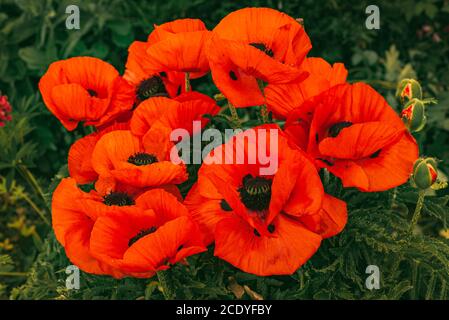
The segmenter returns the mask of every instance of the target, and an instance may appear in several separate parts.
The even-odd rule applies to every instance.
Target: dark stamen
[[[220,206],[222,210],[227,211],[232,211],[232,209],[228,203],[227,203],[225,199],[222,199],[220,203]]]
[[[235,81],[238,80],[237,76],[234,71],[230,71],[229,74],[230,78]]]
[[[257,229],[255,229],[253,230],[255,235],[258,237],[260,237],[261,236],[259,232],[258,233]]]
[[[267,228],[270,233],[273,233],[275,231],[275,227],[274,224],[270,224]]]
[[[116,206],[130,206],[135,204],[134,200],[127,194],[122,192],[111,192],[103,197],[103,203],[109,206],[115,205]]]
[[[98,95],[96,91],[92,89],[87,89],[88,92],[91,97],[97,97]]]
[[[329,166],[333,166],[334,164],[334,163],[327,159],[321,158],[317,158],[317,160],[319,160],[325,163]]]
[[[139,152],[129,157],[127,161],[137,166],[149,165],[150,164],[158,162],[158,159],[152,154],[145,153],[141,153]]]
[[[371,153],[370,158],[377,158],[379,155],[381,151],[381,149],[378,150],[372,154]]]
[[[344,121],[335,124],[330,127],[329,131],[329,135],[330,137],[334,137],[338,136],[342,129],[352,126],[353,123],[348,121]]]
[[[242,185],[238,190],[240,194],[240,198],[245,206],[249,209],[255,211],[259,212],[268,209],[271,197],[271,187],[272,181],[268,179],[261,177],[254,177],[249,174],[243,178]]]
[[[168,94],[166,90],[163,82],[160,76],[154,76],[150,78],[142,81],[139,85],[136,93],[138,98],[142,101],[151,97],[162,96],[168,96]]]
[[[155,232],[157,229],[157,228],[153,226],[153,227],[139,231],[139,233],[130,239],[128,243],[128,247],[132,246],[132,245],[140,239],[150,234]]]
[[[274,56],[274,52],[272,50],[262,43],[250,43],[250,45],[260,50],[269,56],[272,57]]]

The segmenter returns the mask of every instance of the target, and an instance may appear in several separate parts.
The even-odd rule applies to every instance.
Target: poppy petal
[[[321,241],[321,237],[303,227],[300,223],[285,217],[280,214],[274,223],[275,229],[273,237],[266,237],[256,235],[253,228],[239,218],[229,218],[221,220],[217,225],[215,231],[215,250],[214,254],[218,257],[225,260],[243,271],[261,276],[276,275],[288,275],[293,273],[315,253],[319,246]]]

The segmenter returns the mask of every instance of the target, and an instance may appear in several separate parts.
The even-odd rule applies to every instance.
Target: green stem
[[[425,193],[424,191],[419,191],[418,196],[418,201],[412,218],[410,228],[410,232],[414,232],[413,231],[421,215],[422,208],[424,203]]]
[[[236,110],[236,108],[229,102],[228,101],[228,105],[231,115],[232,121],[232,125],[234,129],[239,128],[241,128],[241,122]]]
[[[187,92],[191,91],[190,77],[190,73],[188,72],[186,72],[185,75],[185,91]]]
[[[19,170],[19,171],[25,179],[30,185],[38,196],[42,199],[48,212],[49,212],[49,208],[48,208],[45,196],[43,191],[39,184],[33,175],[26,166],[22,164],[18,164],[17,166]]]
[[[269,120],[267,107],[265,104],[261,106],[261,115],[263,123],[269,123]]]
[[[26,277],[29,275],[25,272],[0,272],[0,276],[4,276],[19,277]]]
[[[42,210],[33,202],[31,198],[30,198],[25,194],[22,195],[23,198],[36,212],[45,223],[45,224],[50,225],[50,223],[49,221]]]
[[[264,123],[268,123],[269,121],[268,112],[266,104],[265,96],[264,91],[265,85],[263,81],[259,79],[257,81],[259,88],[261,92],[264,97],[265,103],[261,106],[261,110],[260,110],[263,124]]]
[[[173,293],[172,293],[167,281],[166,275],[166,271],[158,271],[157,274],[158,280],[160,285],[162,289],[162,292],[164,296],[165,300],[173,300]]]
[[[393,192],[391,198],[390,205],[391,203],[390,208],[393,208],[394,207],[396,203],[397,193],[397,188],[396,186],[393,190]]]

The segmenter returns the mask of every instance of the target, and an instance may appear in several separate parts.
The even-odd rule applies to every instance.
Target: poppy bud
[[[420,158],[415,162],[413,170],[413,181],[417,188],[422,189],[427,189],[433,185],[437,180],[438,175],[437,171],[436,160],[433,158]]]
[[[417,132],[423,129],[426,123],[425,107],[424,103],[420,100],[415,98],[409,101],[405,106],[402,112],[401,111],[401,116],[405,124],[410,132]]]
[[[405,99],[410,100],[415,99],[413,98],[422,99],[422,90],[420,85],[419,82],[413,79],[404,79],[398,84],[396,94],[400,99],[402,104],[403,102],[404,104]]]

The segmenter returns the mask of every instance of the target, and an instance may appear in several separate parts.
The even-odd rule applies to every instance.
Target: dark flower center
[[[240,194],[240,198],[244,205],[249,209],[253,211],[263,211],[268,209],[271,197],[271,187],[272,181],[268,179],[261,177],[254,177],[248,173],[243,179],[242,186],[238,190]]]
[[[222,210],[227,211],[232,211],[232,209],[225,199],[222,199],[220,203],[220,206]]]
[[[335,124],[330,127],[329,132],[329,136],[332,137],[337,137],[339,133],[340,133],[342,129],[352,126],[353,123],[348,121],[344,121]]]
[[[128,247],[132,246],[133,244],[143,237],[145,237],[145,236],[155,232],[157,229],[157,228],[153,226],[153,227],[146,229],[141,230],[141,231],[129,240],[128,245]]]
[[[165,87],[161,77],[159,76],[154,76],[150,78],[142,81],[139,85],[137,89],[137,97],[142,101],[151,97],[162,96],[168,96],[168,94]]]
[[[372,154],[371,153],[370,158],[377,158],[381,152],[381,149],[378,150]]]
[[[130,206],[135,204],[134,200],[127,194],[122,192],[111,192],[103,197],[103,203],[109,206],[115,205],[116,206]]]
[[[88,92],[91,97],[97,97],[98,95],[96,91],[92,89],[87,89]]]
[[[235,81],[239,79],[238,78],[234,71],[231,70],[229,73],[230,78]]]
[[[140,153],[136,153],[128,158],[128,162],[137,166],[149,165],[150,164],[158,162],[158,159],[152,154],[144,153],[138,152]]]
[[[269,56],[272,57],[274,56],[274,52],[272,50],[262,43],[250,43],[251,46],[255,47],[255,48],[260,50]]]

